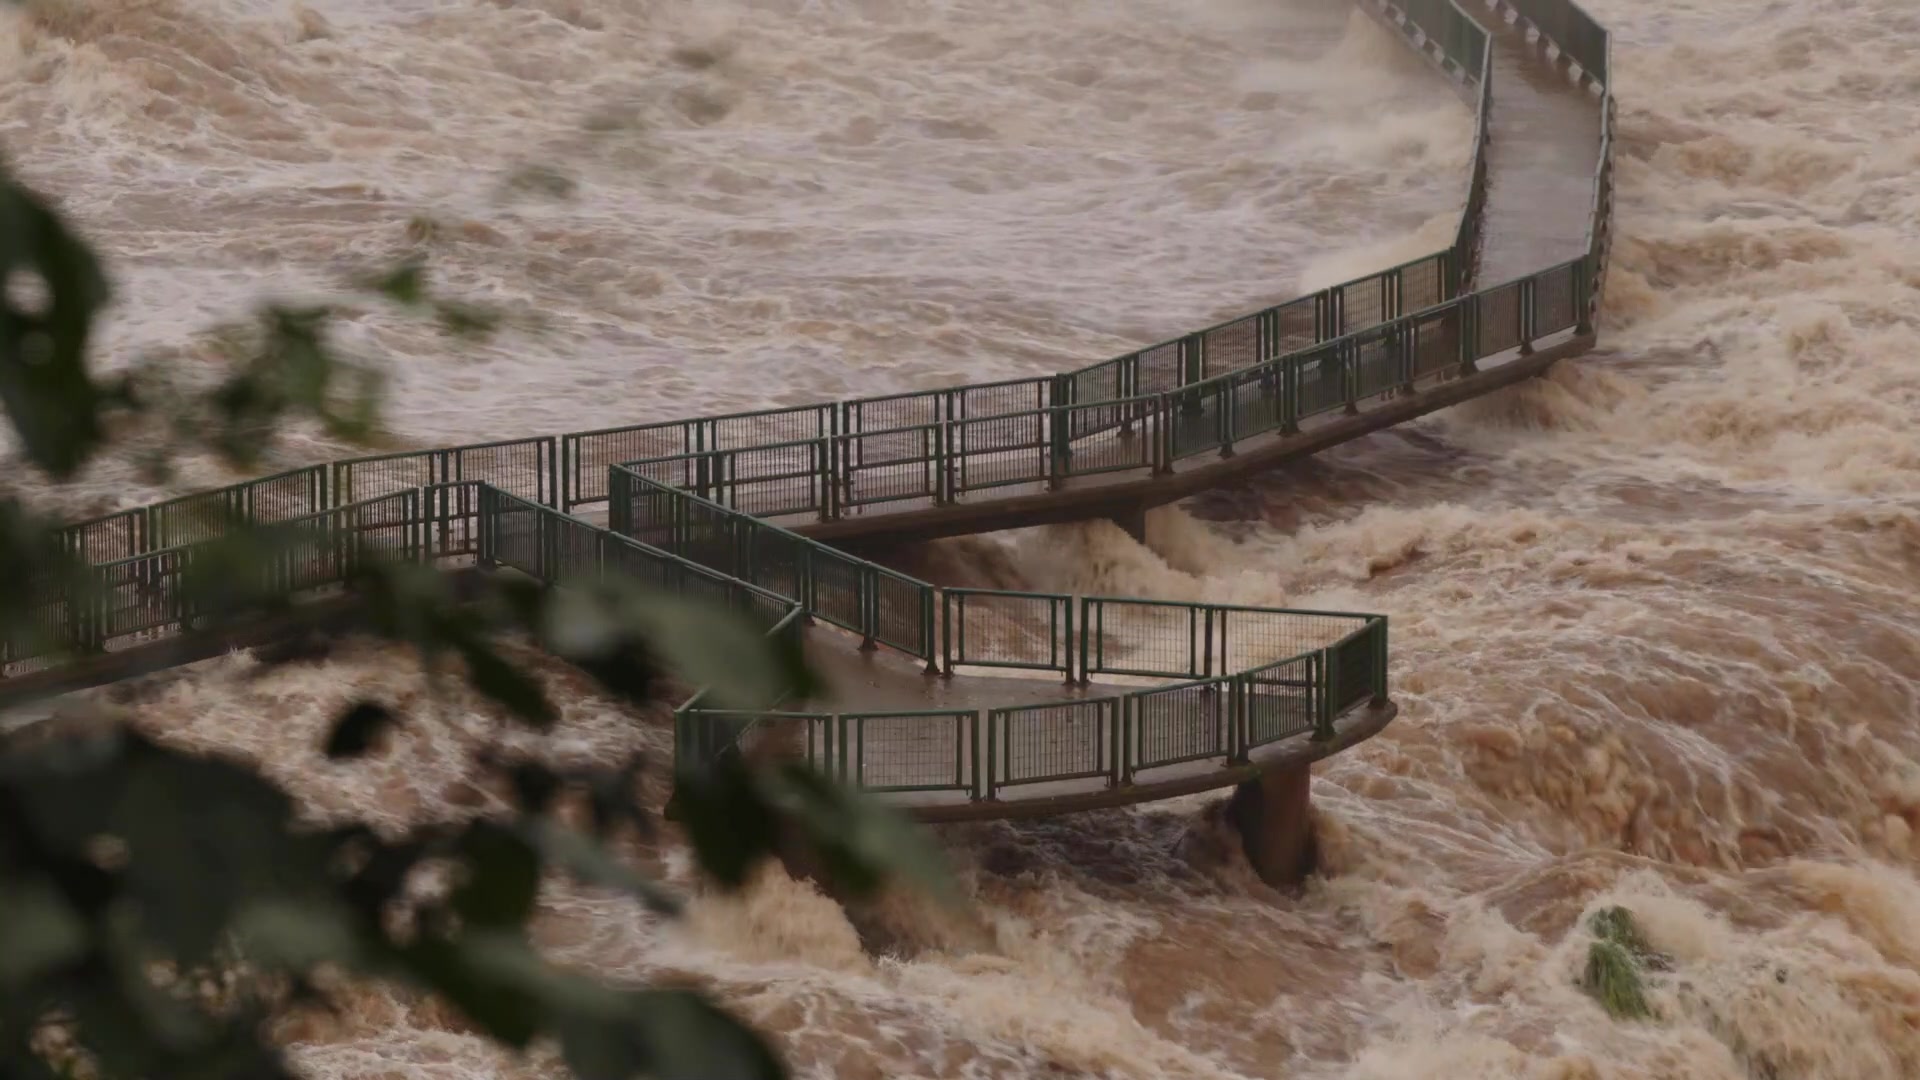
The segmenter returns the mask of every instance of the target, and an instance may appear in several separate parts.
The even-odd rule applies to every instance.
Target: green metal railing
[[[987,709],[841,713],[743,712],[706,709],[699,694],[676,712],[680,768],[697,768],[736,746],[751,753],[755,738],[783,728],[776,751],[802,758],[844,784],[873,792],[958,793],[973,801],[996,800],[1010,788],[1101,780],[1108,789],[1154,779],[1153,772],[1208,761],[1242,765],[1260,748],[1289,738],[1333,739],[1338,717],[1358,704],[1385,700],[1387,619],[1376,616],[1332,616],[1268,609],[1168,604],[1169,609],[1186,608],[1192,633],[1174,644],[1177,653],[1225,612],[1292,622],[1316,616],[1352,628],[1326,644],[1241,671],[1093,698]],[[984,665],[1056,671],[1052,656],[1035,651],[1029,664],[994,657]],[[967,595],[1021,600],[1052,608],[1066,597],[997,592]],[[1111,603],[1086,597],[1084,606]]]
[[[366,457],[318,465],[81,522],[60,533],[60,546],[92,565],[86,591],[28,582],[39,603],[30,625],[0,628],[0,674],[191,629],[197,618],[181,585],[199,554],[239,524],[291,529],[300,539],[270,574],[298,596],[335,590],[371,561],[474,559],[553,583],[619,572],[757,615],[777,634],[818,619],[941,667],[1021,667],[1087,682],[1094,674],[1174,679],[1174,684],[1102,698],[956,713],[723,715],[701,708],[699,694],[679,711],[681,754],[695,764],[789,722],[808,724],[808,754],[850,782],[891,790],[960,791],[988,799],[1009,786],[1101,777],[1123,785],[1138,771],[1208,756],[1236,760],[1268,742],[1310,733],[1324,738],[1342,711],[1385,694],[1386,620],[1373,617],[1090,597],[1048,595],[954,589],[936,598],[933,587],[758,520],[762,515],[837,518],[997,495],[1012,486],[1059,487],[1081,476],[1126,471],[1165,473],[1196,454],[1233,454],[1239,442],[1415,391],[1422,383],[1471,374],[1479,361],[1565,333],[1591,334],[1611,245],[1613,203],[1611,37],[1572,0],[1506,0],[1600,91],[1602,126],[1584,256],[1509,282],[1473,289],[1486,198],[1489,117],[1496,106],[1487,34],[1450,0],[1366,0],[1387,11],[1406,37],[1478,97],[1467,205],[1449,249],[1065,374],[844,401]],[[604,502],[613,528],[601,529],[567,513]]]

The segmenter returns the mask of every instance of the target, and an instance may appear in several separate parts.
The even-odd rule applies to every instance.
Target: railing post
[[[1372,680],[1372,705],[1379,706],[1386,704],[1389,699],[1387,686],[1389,621],[1387,616],[1381,614],[1375,622],[1376,628],[1373,633],[1374,649]]]
[[[999,743],[998,734],[999,722],[995,712],[990,710],[987,714],[987,729],[985,734],[986,760],[985,775],[985,801],[997,801],[997,790],[995,781],[998,773],[998,755]]]
[[[1125,771],[1125,753],[1123,719],[1125,699],[1110,699],[1101,705],[1106,714],[1105,721],[1109,746],[1109,755],[1107,783],[1109,787],[1116,787],[1127,782]]]
[[[820,447],[816,444],[816,461],[815,472],[821,479],[823,488],[822,497],[821,519],[827,521],[835,520],[843,515],[842,488],[844,465],[843,440],[849,437],[843,434],[824,440],[826,446]]]
[[[1317,661],[1320,667],[1320,678],[1316,680],[1320,691],[1320,698],[1316,705],[1316,721],[1312,741],[1327,741],[1334,737],[1334,701],[1339,690],[1337,665],[1333,661],[1332,649],[1320,649],[1317,654]]]
[[[1244,763],[1248,758],[1247,742],[1245,726],[1246,716],[1246,702],[1243,676],[1234,676],[1229,680],[1228,743],[1228,764]]]
[[[1291,435],[1299,433],[1299,395],[1300,373],[1303,361],[1298,358],[1283,360],[1279,365],[1282,400],[1282,407],[1280,433],[1284,435]]]
[[[1339,362],[1346,415],[1355,415],[1359,412],[1357,404],[1359,379],[1358,348],[1354,343],[1348,342],[1336,347],[1336,354],[1339,358]]]
[[[1083,597],[1081,603],[1080,651],[1079,660],[1081,673],[1079,681],[1082,686],[1088,685],[1090,681],[1092,658],[1090,639],[1093,634],[1093,625],[1095,621],[1095,610],[1093,597]],[[1102,619],[1102,633],[1104,628]]]
[[[1408,320],[1396,323],[1398,329],[1392,332],[1396,344],[1397,360],[1400,370],[1401,392],[1407,395],[1415,394],[1415,364],[1419,349],[1419,326],[1417,322]]]
[[[1121,716],[1121,738],[1115,754],[1120,758],[1120,784],[1124,786],[1133,783],[1134,751],[1134,743],[1137,731],[1137,717],[1134,694],[1129,694],[1121,697],[1117,703]]]
[[[1070,440],[1071,406],[1058,406],[1049,409],[1047,413],[1049,455],[1046,481],[1050,490],[1057,490],[1067,473],[1067,464],[1071,453]]]
[[[1530,276],[1520,283],[1517,311],[1518,333],[1520,341],[1519,350],[1521,356],[1531,355],[1534,351],[1532,340],[1534,335],[1535,315],[1534,309],[1537,284],[1537,276]]]
[[[1189,334],[1179,342],[1179,351],[1181,359],[1181,382],[1183,386],[1189,386],[1204,381],[1206,377],[1205,337],[1198,332]],[[1188,411],[1198,411],[1197,404],[1189,406]]]
[[[1480,317],[1480,299],[1478,294],[1470,294],[1460,299],[1461,325],[1459,352],[1459,372],[1462,377],[1474,374],[1477,370]]]
[[[1074,607],[1072,598],[1069,597],[1057,603],[1058,608],[1064,609],[1064,634],[1063,639],[1065,678],[1067,683],[1071,684],[1075,681],[1074,670]],[[1050,601],[1050,607],[1054,606],[1055,602]]]
[[[954,672],[954,606],[964,604],[964,596],[956,598],[952,592],[942,590],[941,597],[942,627],[941,638],[942,673],[944,677],[951,678]]]
[[[482,484],[477,487],[477,511],[476,532],[477,562],[482,568],[492,569],[497,567],[497,538],[495,526],[498,509],[497,492],[490,485]]]
[[[1233,443],[1235,439],[1234,418],[1237,412],[1237,397],[1244,385],[1229,379],[1217,385],[1215,392],[1217,410],[1216,433],[1220,443],[1219,456],[1228,459],[1234,455]]]
[[[934,590],[931,585],[922,585],[918,590],[920,611],[918,620],[922,637],[922,647],[925,651],[925,661],[924,674],[933,675],[940,672],[935,660],[934,639],[935,635]],[[876,588],[876,611],[878,604]]]
[[[1575,333],[1581,336],[1590,335],[1593,331],[1594,306],[1592,281],[1596,259],[1591,253],[1575,264],[1573,276],[1577,318]]]
[[[877,570],[870,564],[864,564],[859,569],[858,590],[861,595],[862,615],[861,619],[863,639],[859,648],[863,652],[876,650],[877,646],[878,603]]]

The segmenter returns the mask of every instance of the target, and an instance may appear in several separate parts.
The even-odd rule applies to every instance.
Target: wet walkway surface
[[[1593,90],[1575,84],[1563,69],[1556,69],[1533,43],[1481,0],[1463,0],[1460,7],[1487,28],[1494,51],[1487,201],[1477,281],[1480,288],[1497,285],[1579,257],[1587,252],[1588,209],[1593,201],[1602,120],[1600,99]]]

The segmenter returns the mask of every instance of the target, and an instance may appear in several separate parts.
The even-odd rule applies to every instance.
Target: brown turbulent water
[[[1920,680],[1920,444],[1909,422],[1920,399],[1920,134],[1920,11],[1899,1],[1592,0],[1618,36],[1621,216],[1601,349],[1539,381],[1152,516],[1146,546],[1101,523],[950,542],[923,556],[951,580],[1385,611],[1392,616],[1399,722],[1322,770],[1315,792],[1327,872],[1300,898],[1255,883],[1200,797],[1120,812],[943,834],[976,906],[970,919],[939,919],[904,901],[889,917],[900,955],[870,958],[838,908],[783,876],[661,928],[621,901],[553,887],[540,932],[557,956],[615,976],[696,978],[776,1034],[805,1075],[1898,1080],[1920,1074],[1920,738],[1913,723]],[[487,348],[457,350],[384,315],[354,320],[352,342],[396,357],[396,428],[416,443],[516,435],[1050,371],[1440,246],[1457,211],[1470,118],[1401,48],[1337,1],[786,2],[735,8],[617,0],[376,4],[73,0],[9,18],[0,40],[0,134],[29,176],[55,187],[112,254],[124,295],[107,342],[116,360],[157,344],[194,363],[191,332],[269,289],[317,289],[343,268],[405,251],[413,218],[438,214],[434,262],[459,288],[543,317]],[[419,679],[405,658],[368,649],[319,669],[246,681],[237,657],[143,690],[143,721],[183,742],[251,753],[327,815],[399,821],[486,806],[459,763],[489,726],[459,707],[371,769],[325,766],[313,750],[327,711],[366,689],[417,702]],[[433,1007],[368,994],[343,1021],[283,1031],[304,1065],[323,1077],[557,1075],[551,1059],[506,1060]],[[1583,912],[1624,903],[1675,967],[1654,984],[1658,1022],[1617,1024],[1577,990]],[[666,740],[555,672],[569,715],[554,754],[583,757]],[[575,177],[569,197],[515,194],[506,180],[534,161]],[[139,501],[112,463],[71,503]]]

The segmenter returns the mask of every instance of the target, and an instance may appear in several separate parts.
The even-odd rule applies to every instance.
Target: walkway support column
[[[1280,764],[1239,785],[1228,807],[1229,816],[1240,833],[1244,852],[1261,880],[1270,885],[1283,888],[1298,886],[1314,868],[1316,857],[1310,810],[1310,762]]]
[[[1110,516],[1109,520],[1137,542],[1144,545],[1146,541],[1146,510],[1142,506],[1117,512]]]

